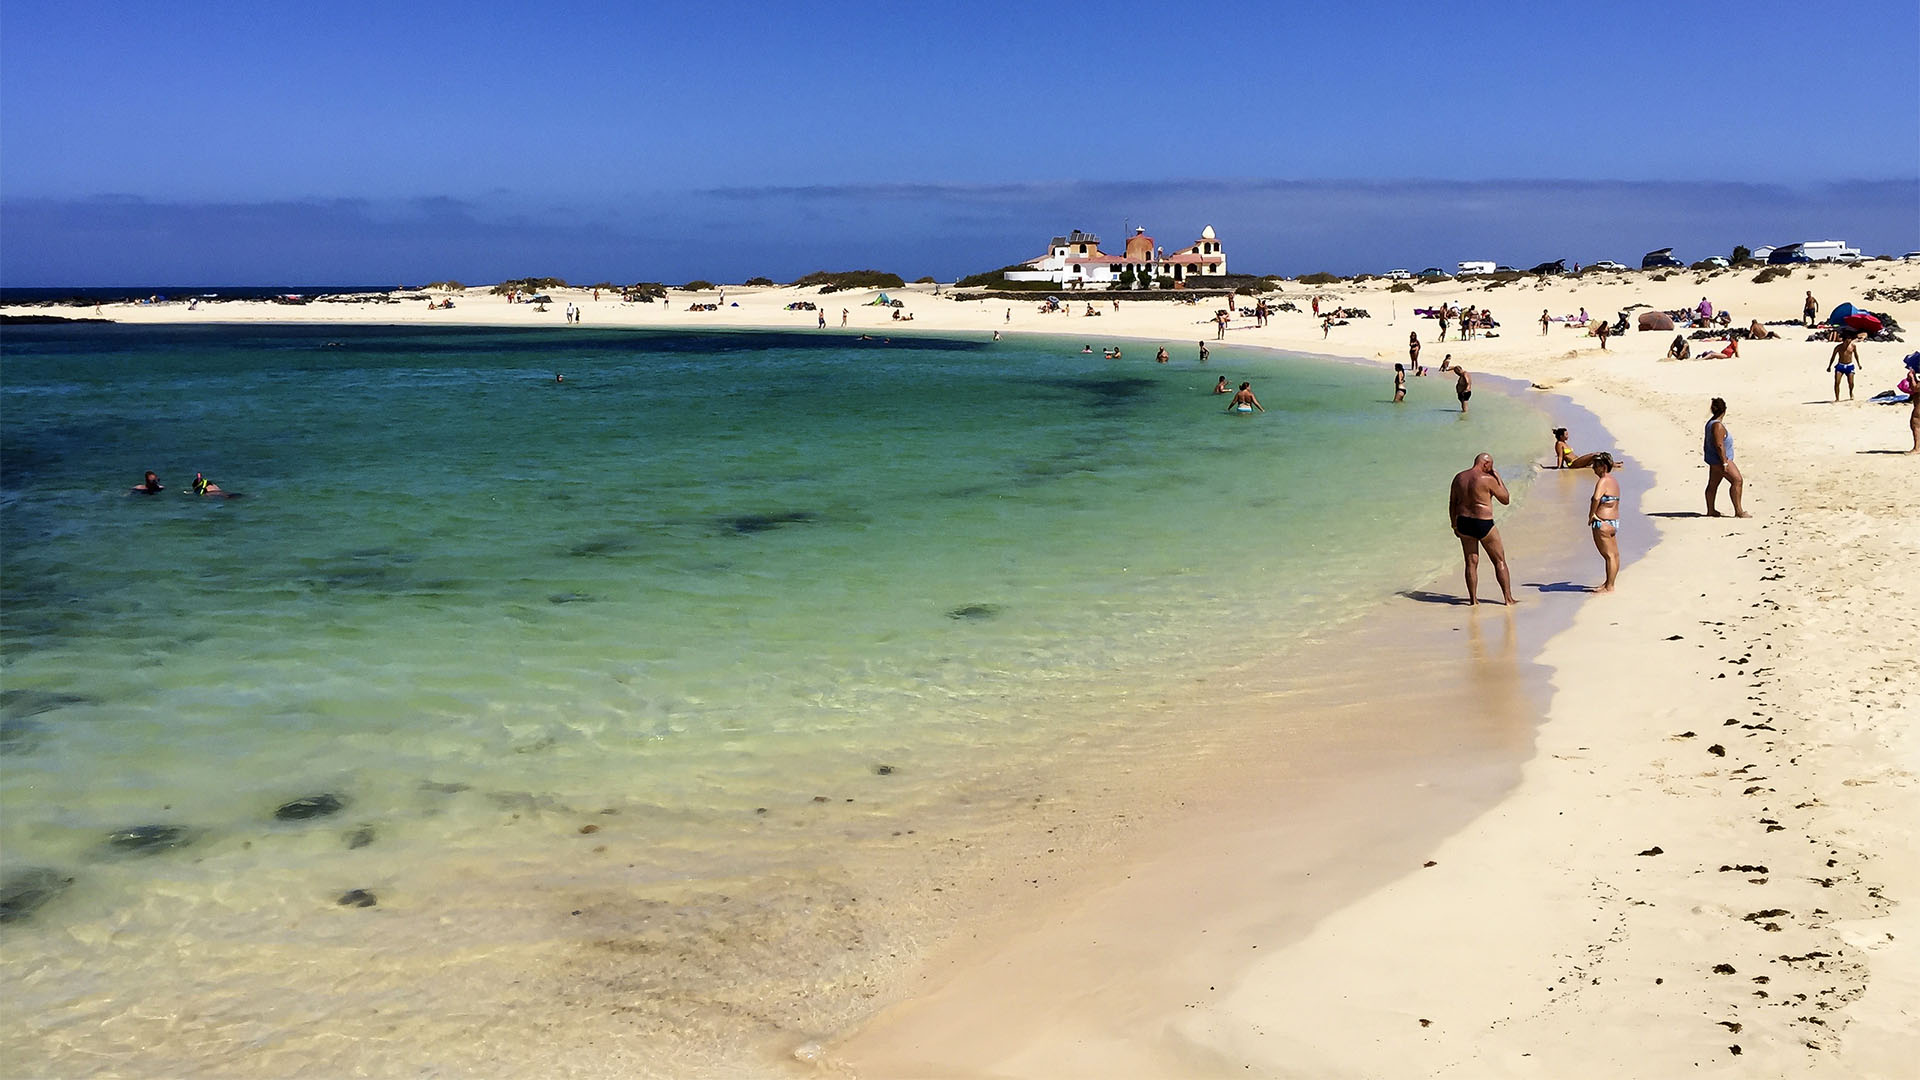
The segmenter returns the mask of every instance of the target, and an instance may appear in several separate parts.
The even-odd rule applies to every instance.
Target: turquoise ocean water
[[[754,895],[760,925],[791,925],[801,898],[754,882],[842,876],[850,852],[987,802],[1008,773],[1040,777],[1086,753],[1156,752],[1178,739],[1154,703],[1194,675],[1274,653],[1450,568],[1459,556],[1444,526],[1444,480],[1483,448],[1510,462],[1539,454],[1542,418],[1504,394],[1482,393],[1462,423],[1446,380],[1415,380],[1412,402],[1390,406],[1390,375],[1360,366],[1221,348],[1204,367],[1183,342],[1172,365],[1151,363],[1155,343],[1126,343],[1123,361],[1079,352],[1080,340],[856,339],[837,333],[696,334],[309,327],[19,327],[0,342],[0,541],[4,541],[0,849],[12,901],[0,965],[13,999],[0,1044],[58,1072],[132,1046],[178,1045],[162,1062],[203,1069],[206,1046],[247,1046],[285,1010],[325,1016],[329,981],[306,985],[291,968],[370,963],[338,950],[375,915],[415,919],[387,948],[456,971],[448,911],[535,956],[556,933],[488,915],[492,884],[551,881],[593,848],[619,856],[622,885],[658,898],[649,939],[678,896]],[[191,1001],[211,1021],[146,1030],[136,983]],[[1217,375],[1252,380],[1268,414],[1230,418],[1209,391]],[[405,999],[423,1037],[472,984]],[[286,1075],[352,1065],[280,1043]],[[276,807],[324,794],[338,811],[282,821]],[[727,944],[700,951],[706,983],[751,980],[716,960]],[[348,887],[378,893],[378,909],[350,917],[334,901]],[[242,499],[200,499],[188,493],[196,470]],[[169,487],[156,498],[125,494],[148,468]],[[704,1023],[697,1001],[672,1022]]]

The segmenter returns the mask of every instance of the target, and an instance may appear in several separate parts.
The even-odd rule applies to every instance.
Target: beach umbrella
[[[1642,312],[1638,317],[1637,324],[1638,329],[1642,331],[1659,330],[1674,330],[1673,320],[1666,313],[1659,311]]]
[[[1882,328],[1883,324],[1878,317],[1870,313],[1857,311],[1845,317],[1842,321],[1845,326],[1869,334],[1878,333]]]

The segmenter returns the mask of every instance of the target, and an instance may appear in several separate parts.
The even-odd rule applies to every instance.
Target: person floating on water
[[[1260,405],[1250,388],[1250,383],[1243,381],[1231,399],[1227,411],[1234,412],[1248,413],[1257,410],[1264,414],[1264,407]]]
[[[129,493],[134,493],[150,495],[160,493],[164,488],[154,471],[145,471],[142,482],[132,487]]]
[[[1503,505],[1510,503],[1510,492],[1495,470],[1491,454],[1483,452],[1476,456],[1472,467],[1455,475],[1451,483],[1448,513],[1453,533],[1460,540],[1465,564],[1464,573],[1469,605],[1476,607],[1480,551],[1484,549],[1493,562],[1505,605],[1514,605],[1509,571],[1502,541],[1493,518],[1492,504],[1495,499]]]
[[[1214,395],[1225,394],[1231,394],[1232,391],[1227,384],[1227,380],[1225,376],[1220,376],[1212,392]]]

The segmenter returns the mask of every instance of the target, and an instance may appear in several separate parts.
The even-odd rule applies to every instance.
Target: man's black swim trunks
[[[1455,527],[1460,534],[1476,540],[1484,539],[1496,524],[1492,518],[1482,519],[1461,516],[1455,518]]]

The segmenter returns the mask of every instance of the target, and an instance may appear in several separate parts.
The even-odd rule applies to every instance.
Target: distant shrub
[[[610,291],[619,288],[615,284],[610,281],[601,281],[591,286],[592,289],[599,290],[606,290]]]
[[[930,275],[915,278],[914,284],[937,284],[936,279]]]
[[[838,272],[815,271],[792,282],[793,287],[820,287],[823,293],[854,289],[877,289],[900,288],[904,286],[904,280],[896,274],[871,270]]]
[[[555,277],[529,277],[504,281],[494,286],[490,291],[495,295],[504,295],[512,291],[535,293],[551,289],[569,287],[565,280]]]
[[[1336,283],[1342,280],[1339,276],[1325,272],[1317,272],[1304,275],[1297,279],[1301,284],[1312,285],[1322,285]]]
[[[625,298],[649,303],[658,300],[666,300],[667,290],[665,286],[656,282],[642,282],[628,286],[621,290]]]
[[[701,279],[697,279],[689,282],[682,286],[683,291],[693,292],[708,291],[713,291],[716,287],[712,282]]]
[[[768,287],[776,284],[770,279],[763,276],[756,276],[746,280],[743,284],[749,287]]]
[[[1736,264],[1751,260],[1753,257],[1752,251],[1747,247],[1743,245],[1738,245],[1733,249],[1729,259],[1730,262]]]
[[[467,287],[462,283],[452,280],[430,283],[426,288],[430,290],[453,292],[464,291]]]
[[[1491,287],[1511,283],[1529,277],[1528,273],[1517,271],[1502,271],[1496,273],[1478,276],[1477,280]]]
[[[1397,282],[1397,283],[1390,287],[1389,292],[1396,293],[1411,293],[1415,290],[1409,282]]]
[[[1651,281],[1658,282],[1667,281],[1671,274],[1664,272],[1653,274],[1650,278]]]
[[[1792,272],[1788,266],[1769,266],[1761,270],[1753,279],[1753,283],[1766,283],[1771,281],[1790,277]]]

